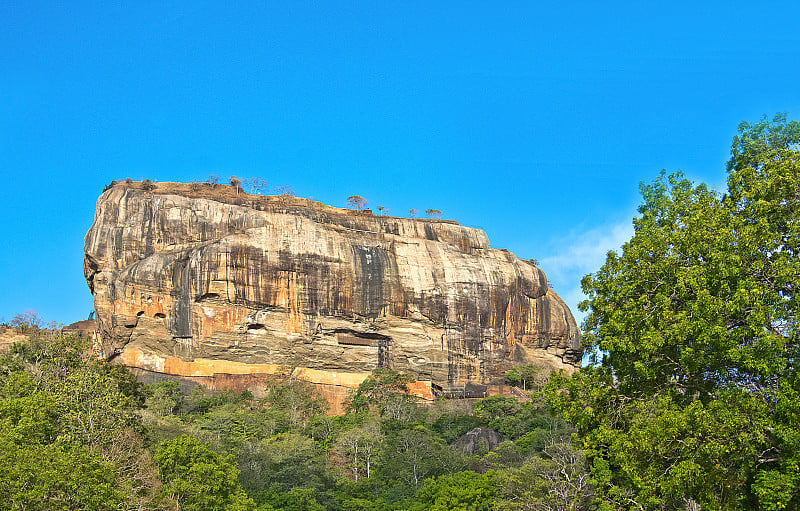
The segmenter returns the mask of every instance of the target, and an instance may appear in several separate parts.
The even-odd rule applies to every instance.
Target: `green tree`
[[[82,434],[75,438],[71,433],[76,425],[75,416],[65,413],[65,405],[74,389],[67,386],[61,388],[55,385],[47,391],[40,390],[42,381],[37,382],[30,373],[22,370],[6,372],[7,363],[17,357],[11,355],[3,358],[0,364],[0,496],[0,510],[45,509],[52,510],[117,509],[122,502],[136,500],[132,492],[135,485],[127,468],[113,462],[121,461],[121,457],[108,452],[89,451],[82,443],[85,439]],[[17,346],[12,351],[38,357],[33,346]],[[40,368],[46,370],[49,366],[40,359]],[[70,375],[83,374],[82,370],[73,370]]]
[[[238,509],[255,509],[255,504],[244,492],[238,480],[238,471],[231,455],[226,457],[209,450],[208,446],[191,436],[183,435],[172,440],[168,440],[161,443],[155,456],[163,484],[161,492],[164,496],[177,502],[178,508],[184,511],[204,511]]]
[[[478,474],[469,470],[451,475],[443,475],[436,478],[427,479],[423,485],[418,491],[412,504],[407,508],[411,511],[489,511],[494,509],[498,494],[495,474],[491,472],[487,474]]]
[[[266,405],[275,410],[286,412],[291,426],[305,426],[311,418],[324,414],[329,407],[328,403],[316,390],[313,384],[302,380],[294,379],[279,382],[272,382],[266,386],[267,396],[262,400],[262,404]]]
[[[59,426],[58,422],[59,416],[56,398],[44,392],[35,392],[29,395],[0,401],[0,428],[4,438],[17,444],[22,445],[33,443],[49,444],[55,441],[59,432]]]
[[[334,439],[336,432],[336,423],[333,418],[322,415],[311,418],[309,421],[305,431],[307,435],[317,442],[318,449],[325,450],[329,449]]]
[[[567,438],[567,443],[550,443],[539,456],[533,456],[519,467],[498,471],[495,480],[505,498],[498,501],[495,508],[499,511],[526,510],[552,510],[575,511],[590,509],[594,494],[584,456],[570,445]]]
[[[312,488],[316,489],[326,486],[327,482],[324,471],[325,463],[317,451],[314,441],[306,436],[295,433],[281,433],[272,437],[248,444],[239,460],[243,470],[241,479],[249,492],[265,488],[275,488],[286,491],[294,487]]]
[[[410,428],[402,429],[392,432],[382,443],[376,471],[377,478],[390,487],[389,493],[397,495],[408,494],[419,489],[427,478],[445,474],[452,474],[463,469],[464,465],[461,455],[421,425]]]
[[[241,188],[240,187],[240,186],[242,182],[240,179],[235,176],[230,176],[229,181],[230,185],[236,190],[237,196]]]
[[[318,503],[312,490],[300,488],[293,488],[287,491],[282,491],[274,490],[267,492],[263,499],[262,499],[268,508],[259,507],[259,511],[268,511],[274,509],[284,511],[325,511],[325,507]]]
[[[351,428],[340,433],[334,447],[333,452],[339,455],[343,463],[356,482],[360,476],[371,477],[373,468],[380,451],[380,446],[383,440],[379,424],[373,420],[362,425]]]
[[[527,422],[531,417],[530,406],[519,402],[514,398],[496,395],[484,398],[476,402],[474,406],[475,416],[490,427],[503,435],[507,439],[515,439],[526,433]]]
[[[800,271],[800,125],[781,116],[751,125],[743,122],[734,141],[728,168],[728,192],[723,196],[675,174],[641,186],[643,203],[634,222],[635,234],[619,253],[611,252],[602,268],[582,281],[588,299],[580,307],[587,312],[584,341],[603,362],[569,378],[557,377],[548,386],[549,400],[577,427],[580,446],[589,458],[597,491],[610,506],[652,509],[682,508],[693,501],[704,509],[736,508],[795,509],[800,505],[800,351],[798,318]]]
[[[8,441],[0,435],[0,510],[16,510],[37,509],[59,511],[88,510],[115,510],[130,496],[116,482],[116,470],[113,464],[104,462],[96,452],[88,451],[83,447],[59,442],[52,444],[27,444],[21,445]]]
[[[181,392],[180,385],[176,382],[167,380],[148,385],[147,391],[146,408],[159,416],[168,416],[173,414],[177,409],[181,399]]]
[[[440,415],[431,425],[432,429],[438,433],[446,442],[451,443],[471,430],[483,424],[481,420],[473,415],[448,413]]]
[[[388,369],[378,368],[357,387],[351,398],[348,406],[350,410],[358,412],[370,409],[376,409],[382,413],[390,400],[398,395],[407,391],[407,385],[415,381],[411,375]]]
[[[514,367],[505,373],[506,380],[514,386],[520,386],[525,390],[531,390],[535,392],[540,392],[548,380],[551,372],[550,368],[544,365],[530,364],[531,365],[519,366]]]
[[[362,211],[366,206],[368,202],[365,198],[357,195],[353,195],[348,197],[347,204],[353,208],[359,210],[357,211]]]
[[[61,415],[62,435],[74,442],[79,442],[89,446],[103,446],[112,441],[118,431],[136,425],[138,421],[132,412],[133,407],[130,398],[121,391],[112,376],[99,371],[87,370],[73,371],[59,382],[58,405]]]
[[[16,468],[0,475],[0,487],[16,488],[14,478],[22,477],[23,482],[12,501],[25,508],[54,509],[109,509],[124,501],[127,510],[149,505],[158,481],[150,453],[147,449],[135,411],[143,402],[141,386],[125,366],[102,362],[87,356],[85,340],[69,336],[35,338],[14,345],[0,360],[0,440],[7,443],[0,449],[1,465],[13,464]],[[92,484],[97,486],[96,492],[92,493]]]

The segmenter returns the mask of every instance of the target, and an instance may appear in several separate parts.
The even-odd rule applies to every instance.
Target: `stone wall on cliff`
[[[288,368],[313,374],[342,375],[342,380],[359,381],[377,367],[397,369],[445,388],[468,384],[501,384],[504,372],[513,366],[539,362],[557,369],[573,370],[580,365],[582,352],[576,322],[564,302],[548,287],[544,273],[531,262],[518,259],[510,252],[491,248],[485,232],[448,221],[377,216],[340,209],[299,198],[252,196],[225,186],[162,183],[149,192],[136,185],[117,184],[98,199],[94,222],[85,239],[85,276],[94,297],[97,324],[105,355],[146,370],[227,373],[267,373]]]

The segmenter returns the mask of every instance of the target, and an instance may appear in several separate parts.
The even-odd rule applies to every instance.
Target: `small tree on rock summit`
[[[363,211],[368,202],[367,200],[360,196],[356,195],[351,195],[353,196],[348,197],[347,202],[350,206],[359,211]]]
[[[235,188],[238,196],[239,189],[240,191],[241,180],[239,179],[235,176],[230,176],[229,181],[231,186]]]

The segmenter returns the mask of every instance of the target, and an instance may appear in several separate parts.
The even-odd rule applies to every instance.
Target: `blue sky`
[[[800,118],[800,5],[795,2],[447,2],[42,2],[13,0],[0,3],[0,171],[5,185],[0,189],[3,289],[0,299],[0,321],[32,307],[49,320],[67,323],[84,318],[93,307],[82,273],[83,237],[92,220],[96,199],[107,182],[125,177],[182,182],[212,174],[263,177],[271,186],[290,185],[297,194],[342,207],[348,195],[358,194],[402,217],[410,208],[443,210],[444,217],[486,230],[493,245],[539,261],[557,290],[575,310],[581,277],[602,265],[605,252],[630,237],[640,181],[652,181],[661,169],[684,170],[690,178],[722,187],[730,142],[739,122],[783,111]]]

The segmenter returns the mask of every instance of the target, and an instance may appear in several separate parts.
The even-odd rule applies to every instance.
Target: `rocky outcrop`
[[[82,338],[94,339],[97,329],[97,322],[93,319],[88,319],[79,321],[63,327],[62,333],[66,334],[75,335]]]
[[[465,455],[473,455],[477,453],[485,453],[495,449],[499,446],[502,441],[502,436],[496,431],[491,429],[478,427],[471,430],[456,440],[453,445]]]
[[[9,327],[5,325],[0,325],[0,356],[7,351],[16,343],[22,343],[29,340],[29,336],[18,332],[16,328]]]
[[[548,287],[544,273],[532,263],[491,247],[484,232],[448,221],[403,219],[344,210],[299,198],[252,196],[225,186],[162,183],[149,192],[136,185],[115,185],[98,199],[94,223],[85,237],[85,276],[94,297],[97,324],[104,354],[145,370],[188,376],[211,376],[215,374],[268,374],[291,370],[311,381],[324,380],[333,385],[355,386],[377,366],[404,371],[445,391],[454,386],[499,384],[511,366],[540,362],[557,369],[572,370],[579,366],[582,354],[577,326],[566,304]]]

